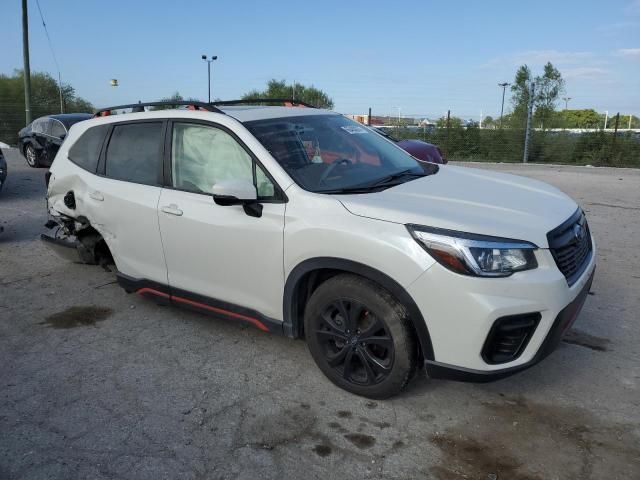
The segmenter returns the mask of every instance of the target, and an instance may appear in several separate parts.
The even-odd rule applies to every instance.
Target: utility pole
[[[604,129],[605,131],[607,127],[608,117],[608,111],[605,111],[605,118],[604,125]]]
[[[59,70],[58,73],[58,81],[59,79],[58,86],[59,86],[60,112],[62,114],[64,113],[64,109],[63,94],[62,89],[61,76]]]
[[[568,110],[568,101],[569,101],[573,98],[569,97],[563,97],[563,99],[565,102],[565,111]]]
[[[482,129],[483,113],[481,109],[480,111],[480,115],[479,128]]]
[[[24,78],[25,113],[25,119],[27,125],[31,123],[31,89],[30,72],[29,49],[28,20],[27,0],[22,0],[22,18],[23,40],[23,56],[24,70],[23,74]]]
[[[449,153],[450,147],[449,143],[450,137],[450,110],[447,111],[446,123],[446,127],[447,131],[446,136],[446,153],[445,158],[449,159]]]
[[[502,102],[500,118],[500,128],[502,128],[503,113],[504,107],[504,103],[506,87],[510,85],[510,83],[506,82],[505,82],[497,84],[500,88],[501,86],[503,90],[502,97]]]
[[[630,113],[629,117],[628,126],[628,130],[632,129],[631,128],[632,116]]]
[[[371,117],[372,111],[371,107],[369,107],[368,112],[368,118],[367,122],[368,126],[371,126]]]
[[[532,120],[533,108],[535,92],[535,84],[533,81],[530,86],[529,102],[528,107],[526,128],[525,137],[524,151],[523,158],[523,163],[528,163],[529,146],[531,133],[530,134]]]

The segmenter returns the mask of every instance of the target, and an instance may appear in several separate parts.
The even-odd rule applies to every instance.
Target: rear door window
[[[66,135],[66,130],[62,123],[57,120],[51,120],[51,133],[50,133],[53,137],[60,138]]]
[[[161,165],[163,122],[145,122],[124,124],[114,126],[106,152],[105,165],[105,175],[110,178],[149,185],[158,185]]]
[[[86,130],[70,149],[68,155],[69,160],[84,169],[92,173],[96,172],[97,167],[102,146],[110,125],[100,125]]]

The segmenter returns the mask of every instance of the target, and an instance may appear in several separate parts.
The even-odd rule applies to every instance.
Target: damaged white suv
[[[231,102],[216,105],[188,102],[177,108],[112,115],[126,106],[102,110],[92,119],[74,125],[52,164],[48,186],[49,227],[58,233],[42,239],[56,250],[69,252],[86,263],[114,262],[120,284],[127,291],[250,324],[264,331],[306,340],[314,360],[331,381],[352,393],[382,399],[401,391],[420,365],[433,377],[484,381],[512,374],[536,363],[553,350],[578,314],[590,287],[595,267],[595,248],[584,214],[572,199],[547,184],[514,176],[421,162],[378,134],[338,114],[298,104],[286,106],[257,106]],[[158,104],[135,104],[137,111]]]

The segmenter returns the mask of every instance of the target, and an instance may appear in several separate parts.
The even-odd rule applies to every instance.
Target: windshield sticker
[[[341,126],[341,128],[350,134],[359,134],[368,133],[368,131],[362,127],[349,125],[347,126]]]

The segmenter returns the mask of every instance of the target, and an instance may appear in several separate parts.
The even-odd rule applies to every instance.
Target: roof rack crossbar
[[[242,99],[236,100],[218,101],[212,102],[212,105],[228,106],[239,105],[247,105],[265,103],[277,103],[290,104],[296,106],[301,106],[309,108],[317,108],[317,107],[308,103],[302,101],[290,99],[274,98],[258,98],[256,99]]]
[[[154,102],[143,102],[132,104],[114,106],[98,109],[93,116],[101,116],[102,113],[109,112],[115,110],[140,108],[150,106],[191,106],[199,109],[217,113],[224,113],[212,104],[204,102],[194,101],[158,101]]]

